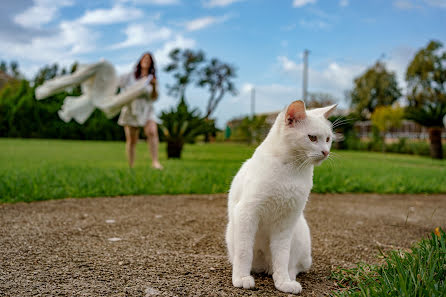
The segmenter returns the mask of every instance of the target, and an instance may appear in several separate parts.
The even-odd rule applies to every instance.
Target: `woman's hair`
[[[151,75],[156,78],[155,62],[150,52],[147,52],[143,54],[139,60],[139,61],[136,67],[134,74],[135,79],[139,79],[141,76],[141,62],[145,55],[149,55],[151,59],[151,64],[148,71],[148,74]]]

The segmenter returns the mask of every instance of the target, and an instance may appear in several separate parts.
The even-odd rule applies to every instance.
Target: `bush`
[[[163,138],[161,138],[167,142],[167,154],[168,158],[181,158],[181,153],[185,143],[193,143],[198,135],[202,135],[210,131],[210,128],[213,123],[202,118],[197,108],[190,110],[189,109],[184,99],[181,99],[176,109],[172,108],[168,111],[163,111],[160,117],[162,121],[160,128]]]

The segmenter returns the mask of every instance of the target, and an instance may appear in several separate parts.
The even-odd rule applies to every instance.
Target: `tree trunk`
[[[172,158],[180,159],[184,143],[185,142],[176,140],[175,141],[171,140],[169,141],[167,141],[167,156],[169,159]]]
[[[432,127],[428,129],[430,142],[430,153],[432,158],[438,159],[442,159],[443,157],[442,144],[441,139],[441,135],[442,129],[439,127]]]

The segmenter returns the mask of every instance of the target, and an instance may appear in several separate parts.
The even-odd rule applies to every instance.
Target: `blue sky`
[[[56,62],[63,66],[70,65],[75,61],[86,64],[104,58],[113,63],[121,74],[130,70],[143,51],[152,51],[157,61],[161,95],[156,107],[158,112],[174,104],[176,100],[166,95],[165,84],[171,82],[170,76],[160,70],[168,62],[167,53],[175,47],[203,49],[209,57],[216,57],[237,67],[238,76],[236,80],[238,95],[225,97],[215,113],[220,127],[231,117],[249,114],[250,110],[250,89],[254,86],[256,90],[256,112],[280,111],[288,102],[301,98],[302,51],[310,49],[309,91],[331,93],[345,108],[344,91],[351,88],[353,79],[380,58],[397,74],[400,86],[404,88],[404,75],[407,65],[416,51],[432,39],[446,43],[446,0],[379,0],[371,1],[349,0],[188,0],[103,0],[93,1],[57,0],[7,0],[0,3],[0,60],[18,60],[22,73],[31,78],[41,66]],[[207,100],[206,93],[191,87],[187,93],[188,102],[192,105],[204,109]]]

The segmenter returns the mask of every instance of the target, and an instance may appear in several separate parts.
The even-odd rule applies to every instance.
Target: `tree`
[[[34,78],[34,86],[36,87],[41,85],[46,81],[54,78],[59,75],[58,74],[58,70],[59,68],[57,63],[56,63],[51,66],[45,66],[38,71]]]
[[[318,92],[314,93],[309,93],[309,101],[308,99],[306,103],[305,101],[305,106],[308,108],[318,108],[327,106],[335,104],[337,100],[334,96],[328,93]]]
[[[430,147],[431,157],[441,159],[443,158],[441,139],[442,125],[442,119],[446,113],[446,51],[440,52],[440,50],[443,46],[442,43],[435,41],[430,41],[426,47],[419,50],[409,65],[406,74],[406,79],[408,86],[407,97],[409,104],[406,110],[407,117],[428,128],[430,143]]]
[[[233,95],[237,94],[234,84],[232,79],[236,77],[236,71],[234,67],[228,64],[222,62],[215,58],[214,58],[199,72],[199,76],[197,84],[198,86],[207,88],[209,92],[209,97],[206,109],[205,118],[209,118],[214,111],[217,107],[219,103],[227,92]]]
[[[1,61],[0,64],[0,71],[1,71],[5,73],[7,73],[7,65],[5,61]]]
[[[10,64],[10,73],[14,78],[18,78],[20,77],[19,66],[18,62],[14,61],[11,61]]]
[[[188,49],[181,50],[183,49],[176,48],[169,53],[171,61],[164,69],[167,73],[172,72],[176,82],[172,85],[167,85],[169,95],[175,96],[185,100],[185,92],[186,88],[193,80],[197,74],[200,65],[205,59],[205,54],[201,51],[195,51]]]
[[[371,116],[371,120],[373,125],[379,130],[380,134],[379,138],[382,143],[382,152],[385,148],[385,134],[389,129],[401,126],[404,115],[404,109],[399,106],[391,107],[393,106],[378,106],[375,110]]]
[[[354,80],[354,88],[349,94],[351,102],[351,106],[357,113],[363,117],[368,117],[379,106],[391,105],[401,97],[401,91],[398,85],[395,72],[387,71],[384,63],[378,60],[375,65],[366,70],[366,72]]]

